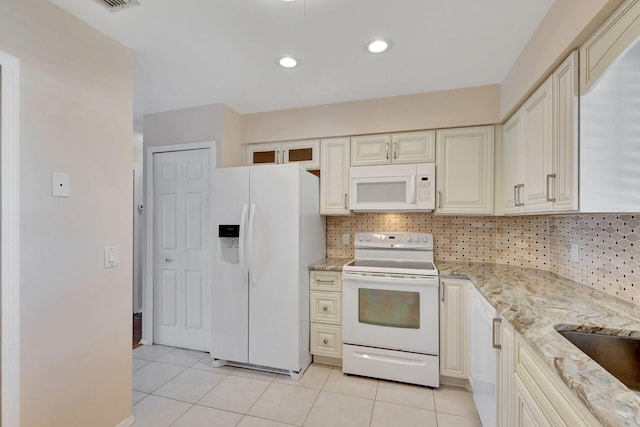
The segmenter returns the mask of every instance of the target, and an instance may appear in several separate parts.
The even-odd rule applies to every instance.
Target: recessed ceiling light
[[[278,60],[278,64],[283,67],[286,68],[293,68],[297,66],[298,62],[296,59],[290,56],[283,56],[285,57],[280,57]]]
[[[367,51],[371,53],[381,53],[386,51],[387,50],[391,47],[391,41],[387,40],[377,39],[376,40],[370,41],[366,46]]]

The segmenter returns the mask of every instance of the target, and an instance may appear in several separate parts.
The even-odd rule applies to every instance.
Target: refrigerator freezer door
[[[300,310],[299,297],[301,290],[298,265],[300,216],[300,171],[297,164],[251,167],[250,200],[255,206],[253,232],[253,247],[249,248],[254,280],[249,293],[249,328],[250,332],[249,347],[249,362],[254,364],[289,370],[299,370],[299,346]]]
[[[249,167],[239,168],[229,168],[213,169],[212,181],[213,193],[213,223],[216,230],[220,224],[240,224],[240,235],[237,241],[227,238],[214,237],[214,248],[212,286],[212,329],[211,358],[248,363],[248,297],[249,291],[247,274],[242,261],[247,264],[246,247],[247,214],[243,212],[249,204]],[[243,250],[244,254],[239,254],[237,260],[223,257],[223,250],[229,249],[229,245]],[[241,224],[243,218],[245,223]]]

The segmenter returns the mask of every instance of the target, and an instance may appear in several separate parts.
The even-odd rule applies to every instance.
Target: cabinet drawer
[[[342,294],[335,292],[310,292],[310,322],[316,322],[337,324],[341,324],[342,306]]]
[[[341,291],[341,272],[334,271],[330,271],[312,270],[310,274],[310,289],[313,290],[336,291]]]
[[[332,357],[342,357],[342,347],[341,326],[335,326],[311,323],[310,328],[311,334],[311,347],[310,352],[314,354]]]

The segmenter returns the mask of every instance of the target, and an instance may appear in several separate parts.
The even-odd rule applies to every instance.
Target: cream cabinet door
[[[519,110],[503,125],[502,156],[502,179],[503,213],[520,213],[522,210],[521,196],[522,182],[522,159],[523,144],[522,129],[521,110]]]
[[[515,368],[514,357],[515,329],[501,316],[500,327],[500,343],[501,347],[498,356],[497,409],[498,422],[497,423],[498,427],[510,427],[514,425],[515,387],[515,380],[514,376]]]
[[[246,146],[245,159],[245,165],[270,164],[277,164],[282,163],[283,154],[281,146],[279,143],[261,143],[257,144],[250,144]]]
[[[377,165],[382,164],[387,164],[391,163],[391,134],[383,134],[377,135],[355,136],[351,138],[351,166]]]
[[[410,163],[435,162],[435,131],[424,131],[422,132],[411,132],[392,134],[392,163]]]
[[[550,196],[550,187],[553,176],[553,164],[552,93],[552,79],[548,78],[526,102],[522,108],[522,120],[524,144],[524,180],[522,190],[522,198],[524,212],[549,211],[553,209],[553,201]]]
[[[553,191],[550,199],[554,201],[554,211],[578,210],[578,137],[579,133],[578,124],[578,107],[579,103],[578,96],[578,54],[576,50],[567,58],[554,73],[552,77],[553,83],[553,122],[554,170],[551,187]]]
[[[599,79],[607,70],[640,36],[640,0],[625,0],[618,8],[580,48],[580,94],[584,95],[597,83]]]
[[[515,375],[515,413],[513,426],[518,427],[552,427],[553,424],[546,418],[543,411],[533,397],[525,385],[523,384],[518,375]]]
[[[437,131],[436,158],[437,213],[446,214],[493,214],[493,190],[494,130],[493,126],[465,128],[441,130]]]
[[[323,139],[321,142],[320,171],[320,213],[323,215],[348,215],[350,212],[348,205],[349,184],[350,142],[349,138],[334,138],[332,139]]]
[[[442,279],[440,281],[441,288],[440,315],[440,375],[467,379],[469,375],[468,320],[469,309],[468,302],[469,281],[458,279]]]
[[[314,140],[291,141],[280,144],[283,153],[281,163],[299,163],[304,166],[307,170],[315,170],[320,169],[320,139],[312,139]]]

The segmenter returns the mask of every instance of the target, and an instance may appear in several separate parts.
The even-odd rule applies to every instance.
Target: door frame
[[[1,425],[12,426],[20,424],[20,291],[19,202],[19,139],[19,100],[20,66],[19,59],[0,51],[1,86],[0,111],[2,124],[0,134],[0,269],[1,301],[1,360],[0,364],[1,388]]]
[[[143,244],[143,263],[144,267],[142,272],[143,276],[142,303],[142,338],[140,342],[145,345],[153,345],[153,304],[154,299],[153,280],[153,249],[154,241],[153,230],[154,226],[153,221],[154,206],[153,193],[153,163],[153,155],[157,153],[187,151],[202,149],[209,149],[211,170],[216,167],[216,141],[205,141],[189,143],[147,147],[145,151],[145,171],[144,175],[145,213],[145,236]]]

